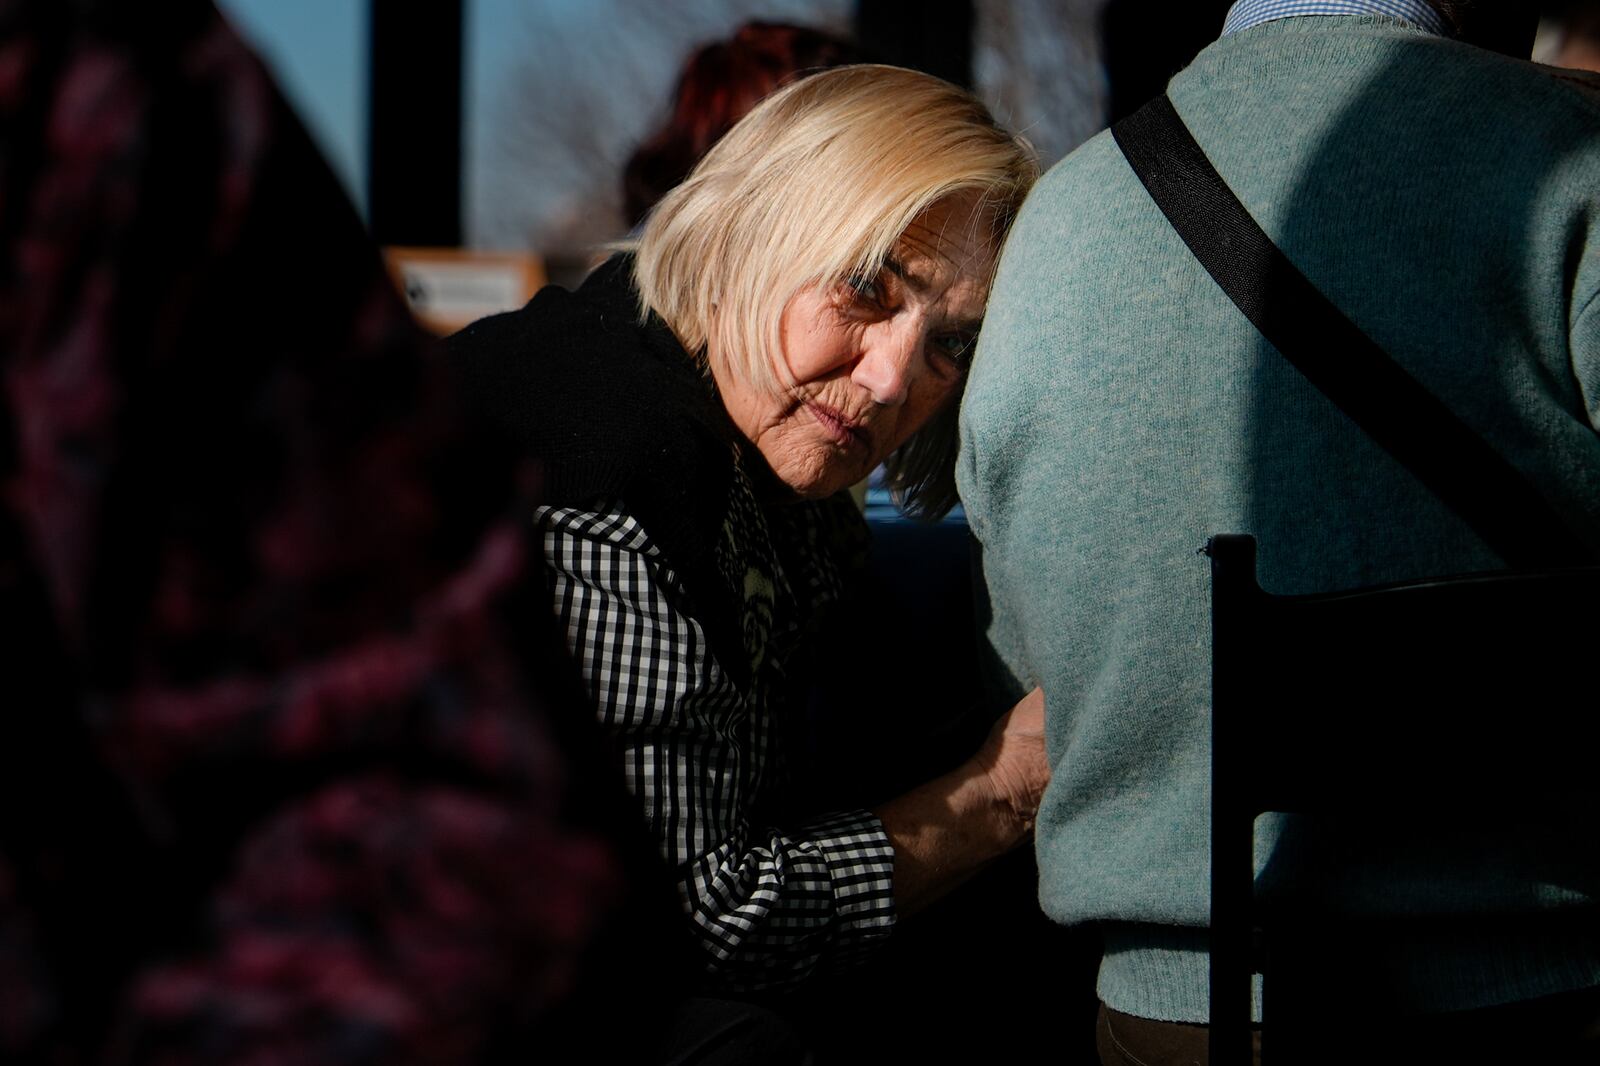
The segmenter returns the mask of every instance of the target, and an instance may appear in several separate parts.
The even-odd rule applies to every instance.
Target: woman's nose
[[[916,364],[921,344],[920,331],[907,329],[890,332],[873,339],[867,346],[852,372],[852,381],[868,391],[876,403],[887,406],[903,404],[907,398],[915,373]]]

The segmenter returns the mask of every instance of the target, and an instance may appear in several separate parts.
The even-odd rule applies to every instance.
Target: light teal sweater
[[[993,615],[987,636],[1017,686],[1044,685],[1054,774],[1037,824],[1042,907],[1060,923],[1106,923],[1100,994],[1112,1007],[1145,1017],[1203,1022],[1207,1008],[1204,928],[1208,921],[1209,570],[1195,551],[1216,532],[1258,536],[1263,585],[1281,593],[1319,590],[1503,566],[1480,540],[1269,348],[1182,245],[1104,133],[1050,171],[1030,198],[1006,246],[963,407],[959,486],[982,550]],[[1376,341],[1519,466],[1596,545],[1600,544],[1600,213],[1600,95],[1570,78],[1368,16],[1274,21],[1216,42],[1171,83],[1170,97],[1219,171],[1292,260]],[[1446,915],[1428,945],[1403,943],[1373,961],[1373,998],[1401,1011],[1471,1008],[1600,983],[1600,955],[1568,922],[1600,881],[1594,826],[1555,810],[1542,825],[1477,834],[1489,858],[1465,858],[1400,814],[1358,841],[1363,853],[1325,893],[1351,912]],[[1485,916],[1540,913],[1545,920],[1514,934],[1481,935]],[[1462,727],[1516,729],[1515,712]],[[1276,825],[1259,834],[1264,859]]]

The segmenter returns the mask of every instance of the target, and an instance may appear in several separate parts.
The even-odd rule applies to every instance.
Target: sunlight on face
[[[820,498],[859,481],[958,393],[982,318],[996,247],[980,219],[978,194],[966,192],[937,202],[906,229],[877,276],[814,284],[799,291],[783,309],[780,325],[782,350],[775,359],[777,380],[789,383],[776,393],[748,385],[716,369],[726,362],[713,357],[711,365],[724,402],[737,427],[756,446],[779,479],[804,498]]]

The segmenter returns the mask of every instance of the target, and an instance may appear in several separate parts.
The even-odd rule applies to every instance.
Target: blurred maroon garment
[[[603,814],[605,784],[571,772],[573,742],[552,732],[549,700],[564,672],[546,632],[544,583],[514,521],[536,477],[462,431],[436,351],[412,323],[338,185],[263,72],[209,4],[0,0],[0,874],[0,1061],[452,1062],[513,1055],[598,971],[594,952],[626,902],[628,860]]]

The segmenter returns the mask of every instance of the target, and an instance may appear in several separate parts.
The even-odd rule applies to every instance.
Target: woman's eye
[[[932,347],[941,357],[964,370],[970,362],[977,336],[969,333],[936,334],[932,341]]]
[[[851,297],[858,301],[875,305],[883,303],[884,296],[881,275],[853,275],[845,281],[845,288]]]

